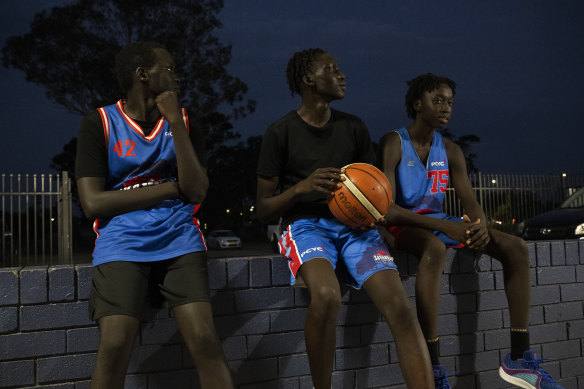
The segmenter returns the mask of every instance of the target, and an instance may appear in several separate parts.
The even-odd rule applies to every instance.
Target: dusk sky
[[[584,23],[584,2],[580,0],[458,1],[439,2],[426,0],[394,1],[351,1],[227,0],[219,16],[224,28],[215,32],[222,42],[232,44],[233,57],[228,71],[243,80],[249,87],[248,97],[257,101],[257,111],[247,118],[233,122],[235,129],[245,137],[262,134],[268,125],[300,104],[300,98],[290,96],[284,73],[288,61],[294,52],[311,47],[321,47],[335,56],[347,78],[347,92],[344,100],[333,103],[332,107],[360,116],[369,128],[372,140],[377,141],[386,132],[408,124],[404,103],[407,81],[422,73],[430,72],[452,78],[458,84],[452,118],[448,126],[454,135],[475,134],[482,140],[471,149],[478,155],[474,164],[484,173],[583,173],[584,126],[580,117],[584,104]],[[49,167],[51,157],[61,152],[63,145],[76,135],[82,118],[49,101],[42,87],[26,82],[23,71],[0,68],[0,96],[5,141],[0,144],[0,173],[54,173]],[[27,33],[36,11],[71,2],[62,0],[1,0],[0,5],[1,41],[3,46],[6,37]]]

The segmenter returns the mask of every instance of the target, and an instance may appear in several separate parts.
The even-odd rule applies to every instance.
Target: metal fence
[[[0,263],[2,267],[48,264],[72,264],[72,216],[71,183],[67,171],[60,174],[1,174],[0,213],[2,224],[2,242]]]
[[[0,195],[2,240],[0,267],[42,264],[68,264],[73,262],[72,206],[71,183],[67,171],[60,174],[2,174]],[[557,207],[573,192],[578,188],[584,186],[584,174],[568,175],[508,175],[479,173],[470,176],[471,183],[479,201],[485,212],[489,224],[500,230],[512,233],[516,232],[518,223],[538,214]],[[464,212],[452,188],[448,188],[444,204],[444,211],[450,214],[462,216]]]

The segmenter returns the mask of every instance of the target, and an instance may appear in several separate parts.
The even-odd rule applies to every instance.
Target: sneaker
[[[542,358],[538,360],[534,350],[526,350],[522,356],[524,357],[513,361],[508,353],[499,370],[499,375],[506,381],[521,388],[530,389],[565,389],[560,385],[544,370],[539,367],[539,363],[543,362]]]
[[[447,377],[448,376],[452,375],[452,373],[448,374],[446,374],[445,369],[442,365],[433,365],[433,370],[435,386],[436,389],[451,389],[450,385],[448,384]]]

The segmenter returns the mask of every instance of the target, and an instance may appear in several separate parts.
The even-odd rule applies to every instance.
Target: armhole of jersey
[[[189,123],[188,114],[186,108],[181,108],[182,115],[183,117],[183,121],[185,122],[186,130],[187,128],[187,133],[189,133]]]
[[[109,137],[110,133],[109,126],[109,121],[105,110],[102,106],[102,108],[98,108],[98,113],[99,111],[102,121],[104,134],[106,155],[108,151],[109,141]]]
[[[397,165],[396,164],[396,168],[400,166],[403,158],[403,140],[400,133],[399,134],[398,130],[394,130],[394,132],[396,132],[400,141],[400,159]]]

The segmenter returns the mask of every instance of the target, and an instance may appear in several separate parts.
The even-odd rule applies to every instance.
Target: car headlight
[[[580,235],[584,235],[584,223],[582,223],[577,226],[576,227],[574,233],[576,236]]]

